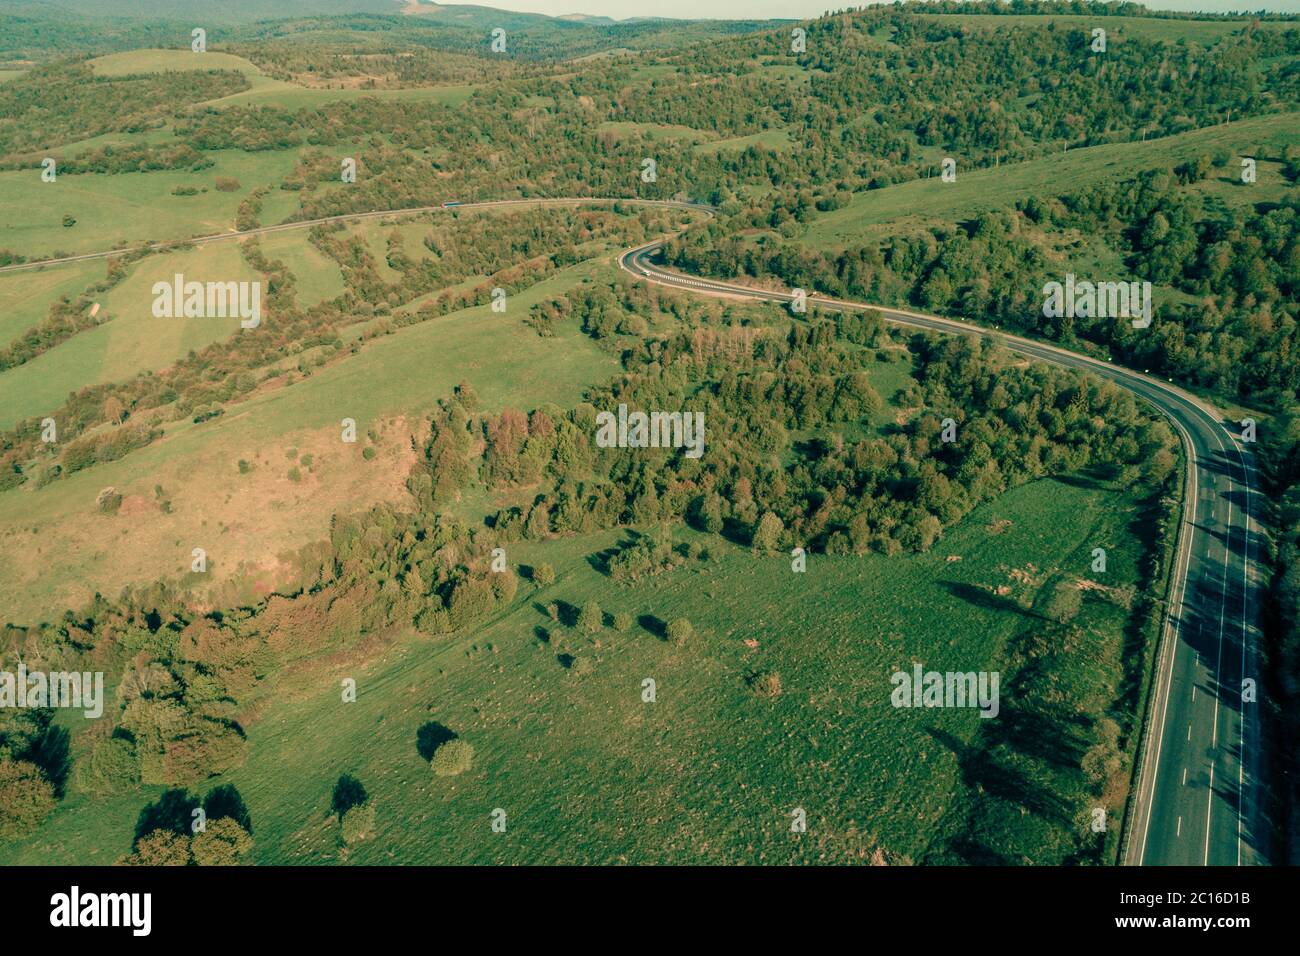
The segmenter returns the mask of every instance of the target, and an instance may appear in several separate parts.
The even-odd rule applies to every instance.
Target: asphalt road
[[[1241,428],[1189,394],[1151,376],[1050,345],[943,318],[809,295],[808,302],[830,309],[876,308],[890,323],[947,333],[992,335],[1013,351],[1060,366],[1089,371],[1118,383],[1163,412],[1175,426],[1188,453],[1187,494],[1170,596],[1170,616],[1161,642],[1155,685],[1147,717],[1150,722],[1135,797],[1130,803],[1124,862],[1133,865],[1242,865],[1268,862],[1269,854],[1260,772],[1258,704],[1242,703],[1242,675],[1256,679],[1259,591],[1265,580],[1257,561],[1262,550],[1256,514],[1261,503],[1249,445],[1239,440]],[[654,264],[659,241],[624,252],[618,265],[643,280],[707,295],[789,303],[793,294],[684,275]]]
[[[1176,428],[1188,453],[1187,490],[1166,628],[1161,641],[1155,685],[1147,715],[1150,722],[1134,799],[1129,804],[1124,862],[1133,865],[1234,865],[1268,863],[1270,853],[1257,704],[1242,703],[1242,675],[1257,681],[1258,609],[1265,579],[1258,561],[1263,549],[1256,513],[1262,504],[1249,445],[1239,440],[1240,428],[1195,397],[1151,376],[1049,345],[949,319],[812,295],[807,301],[827,309],[876,309],[891,323],[946,333],[992,335],[1007,347],[1030,358],[1098,374],[1125,387],[1164,413]],[[643,280],[702,294],[787,303],[793,294],[683,275],[654,264],[653,257],[662,244],[660,239],[621,254],[618,266]],[[312,226],[445,210],[440,205],[343,215],[138,246],[150,250],[256,236]],[[522,205],[623,204],[686,208],[712,215],[711,207],[690,202],[578,197],[562,199],[525,199],[462,203],[456,209]],[[0,273],[116,256],[131,250],[119,249],[5,266]]]

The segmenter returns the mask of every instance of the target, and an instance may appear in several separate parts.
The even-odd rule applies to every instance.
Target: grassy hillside
[[[41,181],[39,166],[31,170],[0,171],[0,216],[6,224],[0,246],[25,250],[28,258],[48,258],[56,255],[100,251],[117,246],[213,234],[234,229],[237,208],[255,186],[276,182],[293,168],[294,156],[285,153],[225,151],[208,155],[214,165],[201,170],[161,170],[141,173],[60,175],[53,184]],[[240,188],[229,192],[216,189],[217,178],[233,179]],[[192,195],[175,193],[179,190],[200,190]],[[76,221],[64,226],[65,215]]]
[[[744,549],[701,535],[713,558],[640,585],[617,585],[593,568],[587,558],[620,537],[610,533],[512,548],[511,562],[550,561],[560,574],[556,584],[536,592],[525,585],[511,611],[470,635],[436,641],[410,636],[361,659],[320,661],[285,679],[252,731],[248,764],[208,784],[234,783],[251,808],[258,863],[393,863],[862,862],[879,849],[893,862],[948,856],[960,837],[959,814],[972,791],[988,783],[966,769],[984,722],[971,710],[898,710],[889,705],[889,674],[917,662],[936,669],[1002,670],[1003,708],[1015,707],[1011,646],[1019,635],[1045,626],[1035,607],[1060,581],[1076,587],[1098,542],[1112,550],[1108,586],[1123,587],[1143,546],[1131,528],[1133,499],[1090,483],[1039,482],[978,510],[929,556],[814,558],[801,576],[780,556],[756,560]],[[72,795],[28,842],[0,847],[2,862],[108,861],[128,849],[136,815],[160,790],[95,800]],[[1086,696],[1114,692],[1123,614],[1097,591],[1086,591],[1079,622],[1091,637],[1073,650],[1059,678]],[[688,646],[676,648],[642,626],[585,637],[549,621],[541,605],[589,601],[654,621],[689,616],[699,633]],[[344,772],[357,775],[378,805],[376,837],[343,855],[327,815],[330,787]],[[420,728],[439,723],[473,744],[477,754],[473,771],[458,778],[435,778],[416,747]],[[1027,832],[1058,828],[1063,821],[1040,811],[1038,765],[1029,750],[1014,757],[1026,785],[1018,800]],[[746,682],[758,670],[780,673],[781,695],[762,698]],[[508,811],[508,833],[492,834],[487,814],[496,806]],[[1008,585],[1012,611],[974,595]],[[808,812],[808,833],[791,835],[789,812],[799,806]],[[357,679],[358,702],[340,703],[339,680]],[[657,703],[641,703],[641,684],[647,676],[657,683]],[[1023,728],[1037,740],[1059,730],[1031,720]],[[559,653],[593,662],[586,675],[561,662]],[[563,635],[559,648],[534,635],[543,626]]]
[[[121,380],[145,371],[165,368],[191,351],[228,337],[239,330],[239,318],[161,319],[152,316],[153,283],[171,280],[176,273],[184,274],[187,281],[256,281],[259,275],[244,262],[236,242],[222,242],[152,257],[131,266],[129,277],[102,297],[101,311],[112,318],[97,327],[80,334],[24,364],[0,373],[0,428],[9,428],[24,418],[37,416],[58,406],[68,393],[87,385]],[[74,264],[70,268],[75,274],[85,267]],[[60,274],[62,267],[48,270],[50,275]]]
[[[1014,204],[1033,196],[1042,198],[1130,177],[1147,168],[1170,166],[1208,154],[1227,153],[1232,157],[1222,178],[1229,187],[1240,184],[1240,159],[1264,148],[1271,152],[1290,144],[1300,118],[1300,112],[1255,118],[1141,143],[1119,143],[1070,150],[1055,156],[994,168],[964,170],[959,166],[955,183],[943,183],[934,168],[928,178],[856,194],[846,207],[820,215],[805,229],[800,239],[814,246],[828,248],[859,239],[865,227],[897,222],[935,220],[953,222],[973,218],[981,212]],[[1260,195],[1267,187],[1285,184],[1277,163],[1260,163],[1256,186],[1241,197],[1242,201],[1275,198],[1273,193]],[[1225,196],[1243,192],[1238,189],[1222,189]]]
[[[189,540],[208,540],[214,581],[224,580],[240,563],[273,569],[277,555],[325,534],[333,510],[350,513],[372,502],[401,496],[409,459],[408,437],[394,431],[386,456],[359,472],[343,463],[361,450],[339,444],[339,420],[352,416],[362,431],[385,420],[417,416],[460,381],[469,380],[489,408],[575,402],[585,386],[613,375],[614,361],[575,330],[544,340],[520,322],[529,307],[611,267],[593,261],[570,268],[512,298],[509,312],[495,314],[487,305],[431,320],[369,342],[356,356],[318,370],[291,387],[269,390],[240,405],[234,413],[197,426],[187,420],[169,427],[165,438],[119,461],[103,464],[35,491],[24,489],[1,493],[0,621],[35,620],[88,599],[96,590],[114,594],[126,584],[181,572],[188,564]],[[87,369],[122,371],[173,342],[160,322],[195,336],[221,323],[216,320],[160,320],[125,316],[77,337],[35,361],[0,375],[0,388],[9,390],[0,406],[16,418],[40,413],[87,379]],[[113,485],[134,504],[118,517],[87,522],[100,489]],[[304,453],[314,455],[316,469],[297,485],[286,474]],[[145,260],[151,272],[165,273],[176,256]],[[154,485],[162,485],[172,502],[170,513],[161,512]],[[222,256],[238,255],[234,243],[207,247]],[[255,466],[251,475],[240,475],[241,458]]]

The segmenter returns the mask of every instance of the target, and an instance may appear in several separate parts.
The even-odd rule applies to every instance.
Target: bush
[[[622,632],[626,632],[630,630],[633,624],[633,620],[632,615],[626,612],[620,612],[614,615],[613,624],[615,630]]]
[[[296,483],[300,482],[302,478],[300,470],[296,466],[289,469],[287,476],[291,481]]]
[[[553,567],[549,564],[539,564],[533,568],[531,576],[533,582],[540,586],[547,586],[553,584],[557,578]]]
[[[376,449],[372,446],[365,446],[362,451],[362,456],[365,461],[372,461],[376,456]]]
[[[99,511],[104,514],[109,515],[115,514],[119,509],[123,500],[123,496],[110,486],[102,490],[97,497],[96,501]]]
[[[592,674],[595,669],[595,663],[590,657],[582,656],[574,659],[570,666],[571,671],[577,676],[586,676]]]
[[[375,827],[375,805],[372,800],[352,807],[343,816],[341,822],[341,839],[344,844],[350,846],[363,841],[373,835]]]
[[[191,843],[191,851],[194,863],[201,866],[237,866],[243,857],[252,849],[253,839],[235,820],[228,818],[219,818],[208,821],[204,831],[194,834]]]
[[[1083,592],[1077,585],[1067,581],[1057,582],[1048,601],[1045,611],[1048,617],[1060,623],[1067,623],[1073,619],[1082,608],[1083,600]]]
[[[121,865],[132,866],[187,866],[191,859],[190,848],[191,842],[188,836],[163,829],[158,829],[139,839],[132,853],[118,861]]]
[[[755,551],[763,553],[771,553],[779,549],[784,529],[783,524],[779,517],[769,511],[763,514],[753,534],[752,543]]]
[[[87,756],[77,765],[77,786],[85,792],[98,795],[118,793],[131,789],[140,782],[139,762],[134,743],[125,737],[110,737],[95,744]]]
[[[666,632],[668,641],[673,644],[680,646],[685,644],[694,635],[694,630],[690,621],[685,618],[678,618],[668,624]]]
[[[469,770],[472,765],[474,754],[474,748],[468,742],[458,739],[442,744],[435,753],[431,761],[431,766],[436,776],[456,776]]]
[[[578,622],[579,629],[585,634],[592,634],[601,630],[603,626],[603,614],[597,602],[588,600],[583,606],[580,612]]]
[[[238,467],[240,474],[246,474],[251,473],[252,467],[248,461],[241,458],[238,463]]]
[[[54,790],[36,765],[30,762],[0,759],[0,839],[10,839],[27,835],[48,816],[55,806]]]
[[[752,690],[756,696],[764,698],[772,698],[780,695],[782,691],[782,681],[779,673],[772,671],[761,671],[752,676],[749,683]]]
[[[239,190],[241,186],[237,180],[230,177],[217,177],[215,181],[215,187],[218,191],[227,192],[234,192]]]

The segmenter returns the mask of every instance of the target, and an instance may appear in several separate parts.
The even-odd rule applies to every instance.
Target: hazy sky
[[[862,1],[833,3],[828,0],[477,0],[478,5],[551,15],[579,13],[619,18],[654,16],[685,18],[762,19],[769,18],[807,19],[828,11],[865,5]],[[1268,10],[1274,12],[1300,13],[1300,0],[1149,0],[1144,4],[1151,9],[1224,12]],[[438,0],[445,4],[456,0]]]

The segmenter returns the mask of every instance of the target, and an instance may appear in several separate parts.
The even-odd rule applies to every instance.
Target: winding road
[[[1257,608],[1265,578],[1256,561],[1261,552],[1255,467],[1239,423],[1227,421],[1196,397],[1149,375],[1043,343],[965,322],[808,294],[807,302],[829,310],[876,309],[889,323],[943,333],[991,335],[1011,351],[1058,366],[1091,372],[1114,382],[1159,409],[1176,427],[1187,455],[1186,494],[1166,622],[1160,644],[1135,790],[1125,823],[1124,862],[1133,865],[1237,865],[1267,863],[1269,852],[1256,703],[1243,703],[1243,676],[1260,682],[1256,667],[1259,636]],[[627,251],[619,259],[620,268],[644,280],[701,294],[786,303],[794,299],[793,292],[768,290],[682,274],[655,264],[662,240]]]
[[[1162,412],[1175,426],[1186,452],[1186,490],[1165,627],[1161,638],[1134,790],[1124,823],[1123,862],[1132,865],[1236,865],[1268,863],[1270,856],[1267,790],[1263,782],[1258,704],[1243,701],[1243,677],[1258,682],[1258,610],[1265,578],[1258,559],[1263,550],[1257,512],[1261,504],[1250,446],[1239,438],[1242,429],[1191,394],[1145,374],[1047,344],[961,321],[809,294],[807,302],[828,310],[876,309],[890,323],[941,333],[991,335],[1006,347],[1032,359],[1096,374],[1123,386]],[[432,212],[532,205],[618,204],[682,208],[713,215],[713,208],[692,202],[577,197],[488,201],[349,214],[145,245],[137,249],[154,251],[330,224]],[[643,281],[704,295],[784,303],[795,298],[792,293],[684,275],[655,263],[663,239],[630,249],[617,258],[619,267]],[[0,274],[115,256],[135,250],[118,249],[6,266]]]

